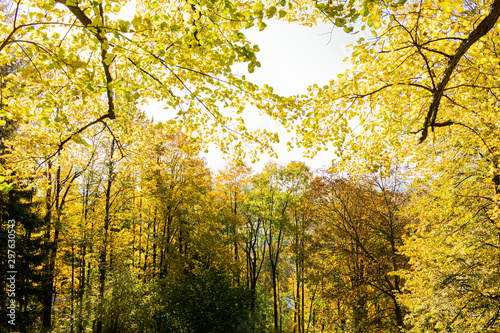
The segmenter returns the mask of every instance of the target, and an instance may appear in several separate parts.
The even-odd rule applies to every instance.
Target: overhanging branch
[[[427,113],[422,130],[422,134],[420,138],[420,144],[427,138],[429,127],[436,127],[436,120],[439,107],[445,89],[456,67],[461,59],[472,45],[489,32],[494,26],[500,16],[500,0],[494,0],[489,13],[469,35],[467,39],[461,42],[454,55],[450,58],[441,80],[438,84],[433,94],[432,102]]]
[[[106,81],[107,94],[108,104],[108,113],[106,118],[112,119],[112,120],[116,118],[112,90],[110,85],[113,80],[110,70],[110,64],[106,63],[107,50],[102,45],[108,42],[105,35],[105,31],[98,27],[92,25],[92,21],[78,6],[68,5],[66,0],[56,0],[56,2],[60,3],[66,6],[75,16],[83,25],[86,28],[97,38],[101,45],[101,62],[105,73]],[[93,29],[88,29],[90,25]]]

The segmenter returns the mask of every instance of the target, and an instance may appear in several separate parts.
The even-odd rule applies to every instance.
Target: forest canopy
[[[405,1],[357,0],[344,1],[116,0],[1,0],[0,5],[0,217],[1,263],[0,328],[14,332],[491,332],[500,331],[500,222],[499,81],[500,1],[409,0]],[[244,64],[249,74],[260,69],[258,50],[245,36],[248,28],[259,29],[264,34],[271,19],[311,26],[325,23],[359,37],[352,47],[351,67],[322,87],[314,83],[303,95],[280,96],[268,85],[259,86],[233,69]],[[251,162],[263,156],[278,157],[273,146],[284,138],[264,128],[251,129],[245,122],[245,113],[270,117],[292,133],[288,148],[303,148],[307,157],[316,158],[318,150],[330,151],[329,169],[311,170],[305,160],[286,163],[270,161],[260,170],[252,170]],[[201,153],[215,147],[225,154],[228,163],[222,170],[211,170]],[[142,111],[151,102],[161,102],[172,116],[167,122],[154,122]]]

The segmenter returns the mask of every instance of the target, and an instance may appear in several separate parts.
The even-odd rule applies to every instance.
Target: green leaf
[[[50,124],[50,120],[48,116],[42,116],[40,119],[44,121],[45,125],[49,125]]]
[[[136,31],[140,29],[138,28],[141,28],[142,24],[142,18],[138,16],[135,16],[131,23]]]
[[[366,16],[368,15],[370,11],[368,7],[366,5],[360,12],[360,13],[362,16]]]
[[[87,148],[90,148],[89,144],[84,140],[83,139],[80,135],[81,134],[74,134],[71,138],[72,142],[73,140],[74,142],[84,146]]]
[[[266,14],[268,18],[272,18],[275,14],[277,10],[275,6],[272,6],[266,10]]]
[[[71,65],[76,68],[82,68],[87,66],[87,63],[79,60],[76,60],[71,62]]]
[[[346,20],[342,18],[336,18],[335,21],[335,25],[338,27],[342,27],[346,24]]]
[[[128,32],[130,24],[130,22],[122,20],[119,20],[120,30],[123,32]]]
[[[9,184],[5,182],[2,182],[0,185],[0,191],[5,192],[3,193],[7,193],[13,189],[13,188],[12,184]]]
[[[343,30],[347,33],[349,33],[353,31],[354,29],[354,27],[350,27],[344,26]]]
[[[109,66],[110,66],[113,61],[115,57],[115,55],[111,53],[107,53],[104,60],[103,60],[106,65]]]

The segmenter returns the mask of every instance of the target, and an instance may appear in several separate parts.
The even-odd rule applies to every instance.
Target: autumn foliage
[[[0,5],[0,290],[0,330],[15,332],[184,332],[188,333],[253,332],[498,332],[500,328],[500,180],[499,83],[500,0],[476,1],[424,0],[243,1],[215,0],[149,1],[103,0],[1,0]],[[360,36],[352,47],[349,69],[321,87],[313,83],[304,95],[280,96],[268,85],[258,86],[235,69],[259,70],[258,47],[247,40],[244,30],[252,28],[265,32],[270,19],[310,25],[327,23]],[[277,157],[275,149],[282,138],[277,133],[248,125],[248,116],[274,120],[294,135],[286,143],[289,149],[302,148],[305,155],[312,158],[322,149],[331,151],[330,168],[312,170],[299,158],[287,164],[272,160],[258,168],[251,164],[266,155]],[[223,170],[212,170],[203,157],[212,149],[220,149],[228,161]],[[161,103],[170,120],[155,123],[144,111],[154,103]],[[15,256],[7,250],[9,220],[16,220]],[[17,271],[14,297],[7,268],[14,258]],[[16,325],[7,321],[11,300],[15,299]]]

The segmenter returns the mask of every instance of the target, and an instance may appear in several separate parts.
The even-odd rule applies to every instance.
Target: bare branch
[[[388,84],[387,84],[377,89],[372,91],[365,94],[363,94],[347,95],[342,97],[351,96],[355,99],[359,98],[363,98],[371,96],[387,88],[394,86],[411,86],[419,88],[426,90],[430,92],[434,92],[433,91],[430,87],[416,83],[406,82],[408,83]]]
[[[47,161],[49,160],[56,155],[63,149],[64,145],[72,139],[72,137],[76,135],[81,133],[88,128],[98,123],[103,123],[105,119],[111,118],[110,117],[109,113],[98,118],[91,122],[90,122],[83,126],[78,129],[65,139],[60,142],[57,150],[47,158],[44,160]]]
[[[457,124],[450,120],[447,121],[439,123],[436,123],[432,126],[435,127],[445,127],[450,126],[455,124]],[[421,132],[425,129],[421,128],[421,129],[417,131],[409,132],[412,134],[416,134]]]
[[[418,46],[425,50],[434,53],[439,54],[449,59],[453,58],[452,57],[452,55],[450,55],[444,52],[437,50],[432,49],[424,46],[422,45],[420,45]]]
[[[18,15],[19,9],[21,2],[21,0],[19,0],[18,2],[17,0],[16,8],[14,16],[13,25],[14,29],[16,28],[16,24]]]

